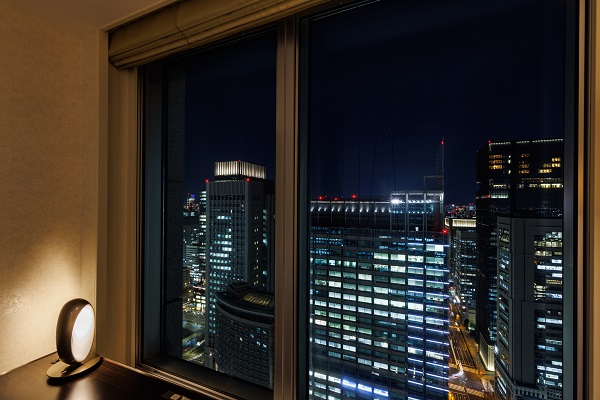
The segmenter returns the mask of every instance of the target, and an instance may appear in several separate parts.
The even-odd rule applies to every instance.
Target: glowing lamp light
[[[395,205],[401,204],[399,203],[401,202],[400,199],[396,198],[392,198],[394,199],[391,199],[391,203]]]
[[[86,300],[78,298],[68,301],[62,308],[59,314],[56,330],[56,341],[57,351],[59,359],[47,370],[47,375],[51,378],[62,378],[71,377],[82,373],[89,370],[100,362],[102,358],[91,352],[95,331],[95,316],[94,311],[90,303]]]

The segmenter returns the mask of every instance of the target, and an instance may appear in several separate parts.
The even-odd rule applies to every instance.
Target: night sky
[[[445,139],[445,201],[463,204],[475,200],[475,152],[489,141],[562,137],[564,120],[564,1],[552,0],[442,1],[421,0],[389,2],[312,21],[307,41],[309,51],[302,54],[309,71],[308,91],[308,122],[311,144],[311,196],[387,196],[391,190],[422,189],[422,176],[435,174],[435,158],[441,139]],[[213,179],[213,162],[239,159],[266,165],[270,178],[274,178],[275,132],[275,61],[276,39],[274,34],[215,51],[204,53],[187,63],[186,100],[186,193],[204,189],[204,179]]]
[[[276,52],[277,40],[276,35],[272,33],[242,43],[215,49],[200,54],[186,63],[185,177],[184,188],[185,192],[197,193],[201,190],[205,190],[205,179],[214,180],[214,162],[219,161],[241,160],[266,166],[269,180],[275,177],[275,115]]]

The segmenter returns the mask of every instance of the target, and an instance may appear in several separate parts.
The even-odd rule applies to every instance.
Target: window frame
[[[304,155],[298,152],[302,141],[299,110],[299,96],[302,89],[298,84],[300,71],[298,55],[299,37],[299,18],[349,2],[349,1],[327,3],[302,12],[278,22],[277,87],[277,185],[276,199],[278,220],[276,228],[279,232],[276,243],[276,265],[288,265],[288,268],[278,268],[276,275],[276,346],[274,397],[283,399],[302,398],[302,375],[307,371],[302,349],[308,334],[301,328],[307,312],[302,288],[306,280],[300,273],[299,251],[302,247],[303,236],[300,221],[302,215],[302,202],[298,197],[306,183],[306,177],[301,172],[300,161]],[[594,378],[592,366],[598,363],[592,353],[583,350],[593,348],[595,312],[592,301],[595,297],[593,268],[595,259],[593,248],[596,239],[592,229],[594,225],[594,184],[597,177],[592,166],[598,151],[594,149],[595,111],[592,107],[595,100],[595,58],[597,54],[594,41],[596,18],[595,4],[588,0],[571,0],[578,12],[570,17],[577,22],[567,34],[577,37],[578,47],[568,51],[567,57],[574,59],[574,70],[565,72],[576,76],[576,87],[569,88],[575,110],[569,110],[572,125],[575,129],[573,140],[565,140],[565,153],[577,155],[571,172],[571,185],[565,178],[565,192],[573,195],[569,202],[574,207],[565,207],[565,219],[571,217],[574,241],[573,254],[575,275],[573,285],[575,303],[574,340],[574,387],[578,398],[593,398],[593,386]],[[135,115],[123,116],[112,110],[107,112],[113,121],[129,119],[128,126],[115,128],[109,135],[109,139],[122,130],[130,133],[138,144],[134,161],[119,161],[133,168],[125,173],[135,176],[137,188],[134,202],[130,198],[126,207],[138,218],[132,230],[136,245],[134,281],[128,283],[128,290],[136,292],[134,308],[136,316],[135,324],[128,334],[134,345],[134,363],[136,367],[153,373],[164,374],[151,366],[144,364],[141,356],[144,351],[140,338],[147,322],[141,319],[143,280],[148,278],[142,271],[142,246],[145,234],[141,212],[145,204],[141,180],[145,154],[139,147],[144,140],[141,130],[143,124]],[[142,109],[142,74],[137,70],[129,70],[129,74],[121,83],[114,73],[109,79],[118,89],[138,80],[139,93],[109,93],[109,98],[128,98],[134,109]],[[168,374],[166,379],[171,379],[190,387],[190,382]],[[215,395],[201,385],[191,384],[192,388],[208,394]],[[110,178],[119,172],[109,172],[107,187],[113,187]],[[99,304],[108,303],[103,294],[99,293]],[[109,212],[115,207],[109,198],[107,206]],[[108,225],[119,223],[108,216]],[[115,249],[106,249],[110,258]],[[108,150],[115,145],[107,143]],[[106,266],[108,272],[115,267]]]
[[[179,211],[171,200],[173,189],[166,189],[167,172],[165,159],[178,154],[169,154],[171,141],[175,142],[184,134],[183,127],[177,123],[182,119],[177,113],[182,107],[183,96],[178,96],[184,88],[183,63],[186,58],[215,48],[232,44],[258,36],[276,33],[276,28],[271,24],[254,30],[251,34],[237,35],[203,47],[196,51],[170,57],[145,66],[138,74],[140,92],[139,96],[141,107],[141,127],[140,131],[142,162],[140,166],[141,195],[143,215],[140,222],[139,309],[138,323],[139,327],[138,348],[136,358],[137,367],[191,388],[203,394],[220,399],[246,398],[250,400],[262,400],[269,396],[270,390],[203,367],[191,365],[186,361],[164,354],[165,344],[160,337],[170,337],[164,330],[165,307],[164,300],[166,295],[173,299],[179,295],[169,292],[169,284],[164,284],[166,260],[172,258],[173,254],[165,254],[169,241],[178,235],[170,235],[168,231],[182,227],[167,225],[165,221],[169,215]],[[160,209],[162,213],[151,213]]]
[[[568,381],[575,398],[594,398],[587,393],[593,381],[586,366],[590,366],[594,359],[584,349],[588,348],[593,340],[593,324],[588,323],[591,319],[590,286],[583,283],[591,281],[592,273],[589,238],[593,236],[590,231],[591,221],[582,215],[582,210],[588,212],[594,201],[587,189],[591,182],[582,180],[583,177],[592,175],[590,142],[592,138],[590,115],[585,113],[587,105],[592,101],[588,87],[592,80],[589,54],[593,53],[590,27],[595,25],[595,15],[589,0],[566,0],[565,45],[565,82],[564,105],[565,116],[563,129],[564,137],[563,153],[565,158],[564,179],[564,210],[563,221],[572,220],[572,224],[563,224],[563,234],[566,238],[564,248],[564,260],[571,261],[571,273],[564,278],[564,298],[571,297],[570,312],[565,312],[564,323],[570,325],[573,331],[571,336],[563,336],[563,341],[567,342],[563,348],[563,364],[574,366],[564,374],[564,381]],[[308,149],[308,133],[305,127],[300,127],[300,161],[305,163],[300,169],[300,194],[308,193],[308,178],[301,175],[306,175],[308,150],[302,150],[302,146]],[[333,14],[338,11],[327,3],[298,14],[299,23],[305,23],[308,17],[331,10]],[[308,210],[300,208],[308,203],[307,198],[300,202],[299,215],[309,216]],[[308,238],[308,227],[301,224],[301,240]],[[306,98],[307,82],[300,86],[301,100]],[[378,1],[355,1],[356,7]],[[306,105],[299,103],[297,110],[298,114],[307,109]],[[307,243],[299,242],[299,248],[305,249]],[[307,115],[299,115],[299,121],[304,121]],[[306,30],[298,32],[303,40]],[[309,354],[303,347],[299,354]],[[563,303],[563,312],[570,309]],[[339,8],[344,9],[344,2],[340,2]],[[307,299],[302,299],[305,304],[309,301],[306,292]],[[306,78],[298,75],[298,81]],[[308,344],[308,336],[303,343]],[[308,362],[301,364],[307,368]],[[298,70],[302,71],[302,67],[297,65]],[[300,60],[303,64],[308,61]],[[303,373],[299,370],[299,377]]]

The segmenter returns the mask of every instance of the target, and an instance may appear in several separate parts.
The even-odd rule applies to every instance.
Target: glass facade
[[[390,199],[373,200],[311,201],[311,307],[309,392],[313,398],[370,398],[425,398],[429,399],[446,398],[448,394],[448,279],[447,258],[448,248],[442,226],[442,192],[393,192]]]
[[[496,345],[497,394],[500,399],[507,400],[519,395],[547,399],[563,399],[563,393],[563,249],[562,220],[543,218],[520,218],[498,217],[497,227],[499,239],[498,246],[498,338]]]
[[[451,276],[451,281],[454,286],[454,299],[458,304],[463,321],[467,319],[470,328],[476,326],[476,291],[477,275],[476,218],[465,218],[447,217],[445,223],[450,242],[450,251],[449,268]]]
[[[504,261],[499,259],[498,247],[506,241],[505,234],[501,235],[497,228],[497,217],[502,216],[548,218],[562,218],[563,214],[563,138],[498,142],[490,142],[477,152],[477,181],[479,185],[476,198],[477,218],[478,279],[477,284],[477,315],[480,353],[491,370],[492,362],[489,355],[497,340],[499,285],[507,286],[507,278],[504,274]]]
[[[235,174],[219,175],[222,171],[222,163],[217,162],[215,166],[215,180],[206,183],[207,193],[207,260],[206,285],[207,307],[206,317],[205,364],[219,370],[219,360],[230,356],[223,355],[216,347],[217,336],[221,333],[217,326],[217,300],[220,293],[225,292],[230,284],[244,282],[254,289],[272,296],[274,292],[273,279],[274,272],[273,267],[274,248],[271,243],[274,229],[274,203],[273,182],[262,179],[257,176],[265,176],[264,167],[245,163],[246,174]],[[249,173],[252,168],[260,173]],[[222,360],[230,363],[234,361]]]

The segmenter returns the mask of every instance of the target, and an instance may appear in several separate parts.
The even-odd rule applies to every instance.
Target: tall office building
[[[445,213],[447,217],[454,218],[462,218],[466,219],[471,218],[475,218],[476,212],[475,203],[468,203],[467,205],[463,205],[447,204],[445,207]]]
[[[498,398],[503,400],[522,399],[562,399],[563,354],[563,309],[562,220],[557,218],[519,218],[499,217],[497,222],[498,240],[498,330],[496,365],[496,391]]]
[[[504,142],[490,142],[477,152],[476,178],[479,186],[476,197],[476,221],[478,258],[477,263],[477,329],[479,336],[479,354],[487,370],[494,370],[494,347],[497,336],[497,220],[498,216],[529,218],[561,218],[563,213],[563,171],[562,167],[563,147],[563,139],[542,139]]]
[[[194,302],[198,311],[203,315],[205,314],[206,302],[205,290],[206,288],[206,191],[200,191],[198,198],[196,202],[197,206],[197,212],[199,215],[198,248],[199,269],[198,273],[193,275],[192,279],[193,283],[192,289],[194,293]]]
[[[476,323],[476,283],[477,271],[476,232],[476,222],[475,218],[458,218],[446,217],[445,223],[450,243],[449,247],[450,273],[450,281],[454,285],[455,295],[458,298],[452,299],[460,306],[462,319],[468,319],[473,327]]]
[[[271,388],[273,387],[274,361],[273,349],[274,335],[274,295],[250,289],[246,283],[233,283],[228,286],[227,291],[216,293],[216,328],[218,333],[216,337],[215,348],[215,359],[218,370],[232,376]]]
[[[245,282],[253,290],[274,293],[273,269],[274,249],[272,244],[274,225],[274,190],[273,182],[266,179],[265,167],[241,161],[215,162],[215,180],[206,183],[206,313],[207,317],[205,357],[206,365],[215,368],[214,352],[215,338],[218,333],[216,323],[217,292],[226,292],[229,285],[236,282]]]
[[[198,202],[194,194],[189,194],[183,207],[183,265],[182,326],[183,331],[182,350],[182,357],[186,360],[201,364],[203,363],[203,346],[205,318],[203,314],[204,310],[204,305],[205,243],[205,205],[202,201],[202,195]]]
[[[449,350],[447,245],[443,228],[443,191],[438,191],[393,192],[390,198],[311,202],[310,254],[311,288],[309,392],[312,398],[343,399],[446,399],[448,395],[448,358]]]
[[[188,194],[187,200],[183,210],[183,238],[184,268],[190,268],[191,285],[203,284],[205,278],[206,252],[206,192],[202,191],[197,200],[195,194]]]

